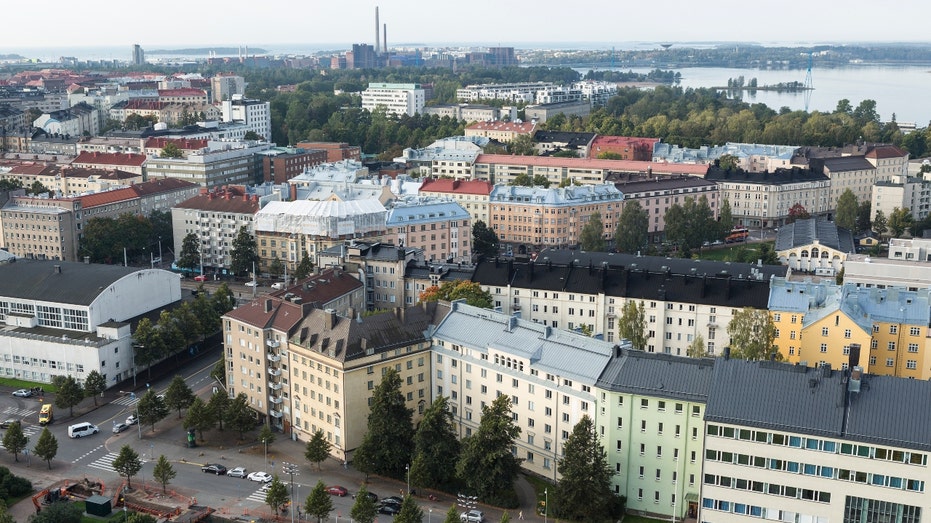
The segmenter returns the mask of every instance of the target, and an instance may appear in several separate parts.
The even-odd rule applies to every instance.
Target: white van
[[[69,426],[68,429],[68,434],[70,438],[79,438],[98,433],[99,429],[97,426],[90,423],[85,422]]]

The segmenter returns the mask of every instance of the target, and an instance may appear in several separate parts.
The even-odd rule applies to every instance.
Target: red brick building
[[[332,142],[300,142],[295,146],[306,150],[313,149],[318,149],[327,151],[327,157],[326,162],[336,162],[348,159],[361,161],[361,148],[358,146],[351,146],[346,143]]]
[[[262,157],[263,181],[278,184],[283,183],[303,173],[305,169],[328,162],[328,151],[314,148],[275,148],[261,153]]]
[[[595,137],[589,150],[589,157],[595,159],[605,153],[613,153],[619,155],[621,160],[652,161],[654,143],[658,143],[660,139],[652,138],[613,136],[602,136],[600,135]]]

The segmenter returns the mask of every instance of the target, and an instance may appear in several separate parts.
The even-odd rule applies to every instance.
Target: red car
[[[329,494],[341,497],[348,495],[348,490],[341,486],[330,486],[326,488],[326,492]]]
[[[198,275],[194,277],[194,281],[196,281],[203,282],[207,280],[207,276],[205,275]]]

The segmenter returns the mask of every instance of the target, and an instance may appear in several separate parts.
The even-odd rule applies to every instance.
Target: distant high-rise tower
[[[145,63],[144,52],[139,44],[134,44],[132,50],[132,65],[142,65]]]
[[[380,46],[379,48],[380,40],[380,36],[379,9],[377,5],[375,8],[375,51],[376,55],[380,53]]]

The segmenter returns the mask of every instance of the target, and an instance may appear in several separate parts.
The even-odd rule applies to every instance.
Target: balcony
[[[270,362],[276,363],[280,362],[281,358],[278,355],[270,353],[266,356]]]
[[[269,380],[268,385],[268,386],[270,390],[278,391],[282,389],[282,384],[270,381]]]
[[[282,416],[282,412],[277,410],[272,409],[268,411],[270,415],[275,418],[281,418]]]
[[[269,402],[272,404],[276,405],[280,405],[283,401],[284,400],[280,397],[273,396],[269,396]]]
[[[280,377],[281,375],[281,370],[279,369],[273,368],[269,368],[267,373],[271,376],[276,377]]]
[[[266,345],[271,348],[277,348],[280,346],[280,342],[276,340],[271,339],[267,339],[266,341]]]

